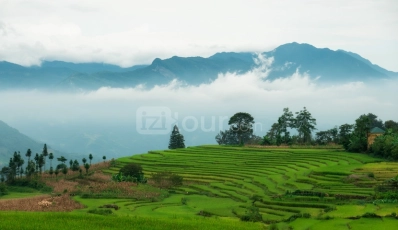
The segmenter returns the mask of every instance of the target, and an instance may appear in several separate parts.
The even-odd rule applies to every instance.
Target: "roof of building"
[[[370,132],[371,133],[384,133],[386,132],[382,129],[378,127],[375,127],[371,129]]]

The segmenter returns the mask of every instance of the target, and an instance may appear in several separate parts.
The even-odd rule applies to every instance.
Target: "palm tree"
[[[30,160],[30,156],[31,158],[32,153],[31,149],[28,149],[25,155],[27,158],[28,156],[28,163]]]
[[[68,160],[64,157],[62,155],[59,159],[58,157],[57,160],[63,163],[63,164]]]
[[[59,169],[57,167],[54,172],[54,173],[56,177],[56,179],[59,173]]]
[[[103,156],[102,158],[105,164],[106,156]]]
[[[44,172],[45,170],[45,161],[48,155],[47,145],[45,143],[43,149],[42,154],[44,158]]]
[[[50,168],[49,173],[51,177],[52,177],[52,176],[54,173],[53,167],[51,165]]]
[[[86,174],[88,174],[88,169],[89,171],[90,166],[87,162],[85,165],[84,163],[84,166],[86,170]]]
[[[66,167],[65,166],[62,170],[63,175],[64,173],[64,177],[65,179],[67,172],[68,174],[68,168]]]
[[[40,173],[42,173],[42,168],[45,164],[45,158],[43,154],[40,154],[38,162],[39,168],[40,169]]]
[[[91,162],[93,158],[93,155],[91,154],[89,154],[90,166],[91,164]]]
[[[52,161],[54,158],[54,157],[53,153],[49,153],[50,165],[51,168],[52,166]]]

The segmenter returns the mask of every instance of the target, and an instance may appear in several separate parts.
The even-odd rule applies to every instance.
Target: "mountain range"
[[[0,89],[38,89],[61,90],[93,90],[103,87],[133,87],[141,84],[149,88],[155,85],[166,84],[172,80],[177,79],[188,84],[197,85],[210,82],[217,78],[218,74],[228,72],[244,73],[256,67],[255,59],[259,54],[247,52],[236,53],[232,52],[221,52],[207,58],[201,57],[180,57],[174,56],[164,60],[157,58],[149,65],[140,65],[124,68],[115,65],[100,63],[74,63],[59,61],[45,61],[39,66],[25,67],[4,61],[0,63]],[[327,48],[317,48],[308,44],[300,44],[295,42],[282,45],[271,51],[262,53],[266,57],[273,57],[272,70],[267,79],[271,80],[290,76],[297,71],[308,74],[314,78],[319,78],[319,82],[326,82],[365,81],[371,79],[393,78],[398,76],[397,72],[390,71],[372,63],[358,54],[342,50],[333,51]]]

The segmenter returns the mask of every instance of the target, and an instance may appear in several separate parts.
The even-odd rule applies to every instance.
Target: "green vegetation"
[[[181,134],[180,133],[178,128],[177,125],[175,125],[171,134],[168,148],[170,149],[185,148],[184,140],[184,136]]]

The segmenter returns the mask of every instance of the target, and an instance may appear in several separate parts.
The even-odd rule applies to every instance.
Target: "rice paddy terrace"
[[[324,220],[336,218],[341,219],[344,226],[352,220],[346,218],[360,216],[367,212],[372,212],[382,216],[398,211],[398,203],[382,204],[375,204],[371,198],[374,193],[374,186],[384,180],[396,176],[398,172],[398,163],[382,162],[378,159],[362,154],[349,153],[339,150],[313,149],[266,149],[212,146],[200,146],[175,150],[153,151],[143,154],[117,159],[117,166],[105,171],[111,173],[117,173],[122,166],[128,163],[139,163],[144,169],[145,175],[150,178],[151,173],[166,171],[176,173],[184,177],[184,185],[170,191],[171,195],[161,201],[130,201],[123,204],[132,215],[167,216],[194,216],[201,212],[218,218],[235,219],[247,213],[249,207],[253,205],[257,207],[262,215],[264,221],[269,223],[293,220],[296,216],[306,214],[308,221],[318,222]],[[291,223],[301,223],[303,217]]]

